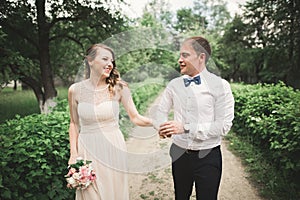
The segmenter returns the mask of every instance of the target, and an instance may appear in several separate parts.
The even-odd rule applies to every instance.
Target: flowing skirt
[[[93,130],[85,130],[79,134],[78,143],[78,152],[81,157],[87,160],[91,160],[93,169],[95,170],[96,176],[96,180],[86,189],[76,191],[76,200],[129,200],[127,169],[127,152],[124,138],[118,127],[112,127],[100,128],[98,127]]]

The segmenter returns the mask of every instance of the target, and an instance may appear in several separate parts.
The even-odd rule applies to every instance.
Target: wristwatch
[[[184,133],[189,133],[190,129],[190,124],[184,124],[183,129],[184,129]]]

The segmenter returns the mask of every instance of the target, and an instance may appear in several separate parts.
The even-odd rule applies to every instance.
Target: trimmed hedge
[[[67,172],[67,164],[69,157],[69,144],[68,137],[69,115],[65,108],[64,111],[55,110],[49,115],[35,114],[22,118],[18,116],[15,119],[7,121],[0,126],[0,139],[1,163],[0,168],[1,172],[0,177],[0,199],[5,200],[11,199],[12,200],[19,199],[17,200],[29,199],[33,200],[48,199],[74,199],[74,191],[70,190],[66,188],[66,183],[64,176]],[[59,110],[64,110],[60,106]]]
[[[282,176],[289,182],[290,191],[296,191],[299,189],[300,171],[300,95],[299,91],[285,85],[285,84],[281,82],[275,85],[271,84],[241,85],[243,86],[233,85],[233,91],[235,99],[235,118],[233,126],[233,129],[236,135],[249,141],[259,149],[263,154],[266,160],[274,166],[277,170],[282,172]]]
[[[154,83],[150,83],[148,84],[144,84],[140,87],[137,88],[133,90],[132,95],[133,100],[135,103],[137,109],[142,113],[144,113],[148,108],[148,104],[154,100],[157,96],[158,92],[162,90],[165,87],[161,84]]]

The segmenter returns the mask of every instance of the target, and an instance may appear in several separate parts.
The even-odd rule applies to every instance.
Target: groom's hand
[[[164,138],[167,137],[171,137],[171,135],[176,134],[180,134],[184,133],[184,129],[182,124],[180,122],[174,121],[168,121],[160,125],[159,130],[159,135]]]

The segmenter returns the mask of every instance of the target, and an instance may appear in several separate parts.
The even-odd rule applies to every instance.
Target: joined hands
[[[158,132],[160,137],[163,138],[170,137],[174,134],[180,134],[184,133],[184,129],[182,124],[180,122],[174,121],[168,121],[160,125]]]

